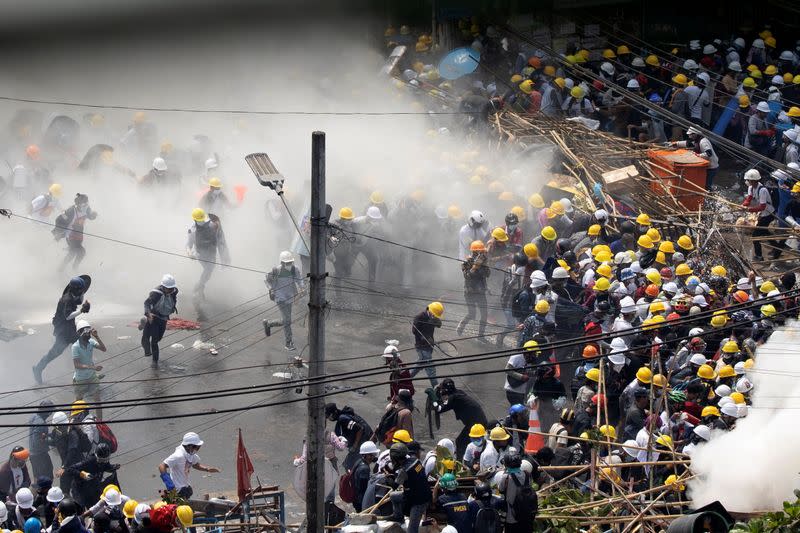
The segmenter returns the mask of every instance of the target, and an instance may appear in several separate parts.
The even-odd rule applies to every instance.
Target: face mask
[[[521,468],[517,467],[507,467],[506,470],[507,473],[513,474],[521,472]]]
[[[221,190],[219,189],[213,189],[210,191],[213,196],[218,196],[221,194]]]
[[[507,233],[511,233],[514,232],[517,226],[516,224],[511,224],[507,226]]]
[[[614,364],[613,367],[615,371],[619,372],[624,366],[624,364]]]
[[[471,443],[476,446],[479,447],[483,445],[484,443],[484,439],[482,438],[477,438],[475,439],[471,439]]]

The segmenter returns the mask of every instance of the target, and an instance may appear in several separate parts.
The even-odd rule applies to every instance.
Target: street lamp
[[[278,171],[274,164],[266,153],[253,153],[245,156],[245,160],[251,169],[257,179],[262,186],[267,187],[273,190],[279,195],[283,194],[283,186],[285,179],[283,175]]]

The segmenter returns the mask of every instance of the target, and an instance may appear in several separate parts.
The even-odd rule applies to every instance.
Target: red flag
[[[243,501],[251,490],[251,484],[250,480],[251,476],[254,472],[254,469],[243,441],[241,429],[239,429],[239,433],[236,462],[237,468],[237,489],[239,501]]]

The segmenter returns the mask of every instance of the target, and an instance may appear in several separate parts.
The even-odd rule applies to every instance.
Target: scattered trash
[[[215,356],[218,355],[219,352],[215,349],[213,348],[211,349],[210,350],[210,354]]]
[[[30,336],[36,334],[36,330],[32,328],[28,328],[26,331],[26,334]]]
[[[184,349],[184,347],[183,345],[179,343],[174,343],[176,344],[172,344],[170,347],[174,349]]]
[[[117,340],[127,340],[131,339],[131,336],[127,335],[123,336],[119,336],[118,335]]]
[[[0,327],[0,340],[8,342],[17,338],[25,335],[25,332],[22,331],[21,327],[17,329],[11,329]]]
[[[199,322],[185,319],[178,318],[174,318],[167,321],[167,330],[198,330],[202,328]]]
[[[115,329],[115,326],[111,325],[106,325],[101,327],[103,328],[101,329]]]
[[[198,339],[193,342],[192,348],[195,349],[207,349],[211,350],[215,349],[215,345],[214,343],[206,342],[203,341]]]
[[[291,372],[276,372],[271,375],[274,377],[280,379],[288,380],[293,378],[293,376]]]

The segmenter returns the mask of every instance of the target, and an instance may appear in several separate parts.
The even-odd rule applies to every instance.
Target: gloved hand
[[[121,466],[121,464],[113,464],[112,466],[111,464],[111,468],[113,471],[117,471]]]
[[[91,305],[89,301],[85,301],[82,305],[81,309],[81,313],[87,313],[90,311]]]
[[[79,474],[80,478],[84,480],[90,480],[94,477],[91,474],[85,471],[81,471]]]
[[[170,491],[175,489],[175,485],[169,473],[165,472],[160,474],[160,476],[167,490],[171,490]]]

